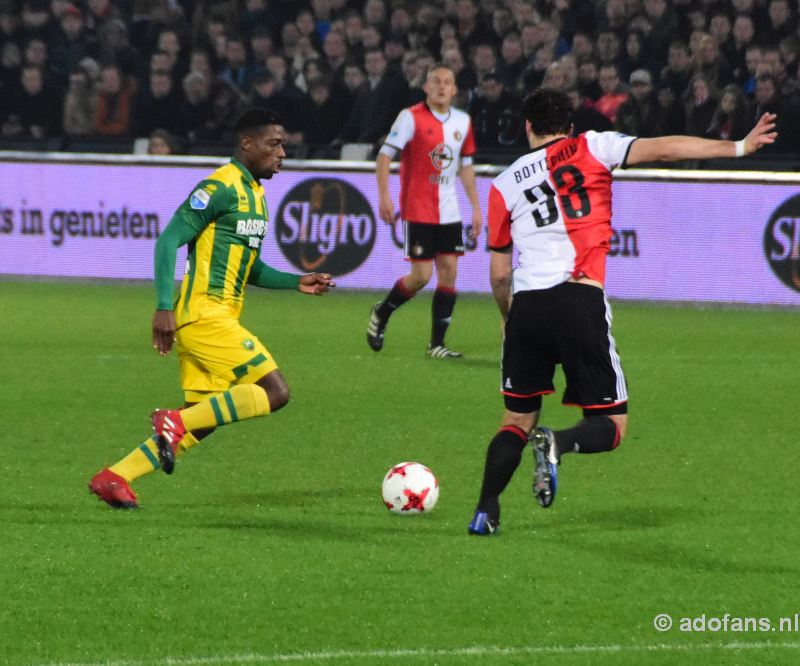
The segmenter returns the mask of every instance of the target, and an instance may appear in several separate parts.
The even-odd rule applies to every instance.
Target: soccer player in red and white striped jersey
[[[463,226],[456,195],[455,178],[459,175],[472,208],[470,239],[478,238],[482,225],[472,160],[476,148],[469,114],[450,106],[457,90],[453,71],[445,65],[437,64],[430,68],[424,86],[427,100],[401,111],[394,123],[376,160],[376,170],[379,192],[379,215],[388,224],[395,224],[394,205],[389,193],[388,184],[391,160],[400,153],[400,214],[405,226],[405,253],[411,264],[411,272],[399,279],[384,300],[373,307],[367,330],[367,342],[374,351],[380,351],[383,345],[385,328],[392,313],[411,298],[428,283],[436,265],[437,283],[432,306],[432,331],[427,353],[432,358],[456,358],[462,355],[446,347],[444,340],[456,300],[457,259],[464,254]]]
[[[558,464],[563,453],[595,453],[616,449],[627,427],[627,386],[611,329],[611,312],[603,290],[606,260],[611,234],[611,172],[615,167],[661,161],[744,156],[775,140],[775,115],[765,113],[745,139],[735,142],[676,136],[642,139],[611,132],[587,132],[572,138],[572,107],[565,93],[541,88],[527,97],[522,108],[531,152],[518,159],[494,180],[490,190],[488,220],[492,291],[505,323],[501,385],[506,408],[501,427],[489,445],[479,503],[467,532],[478,535],[496,534],[500,516],[499,497],[519,464],[524,447],[532,441],[535,463],[533,490],[541,507],[551,506],[556,494]],[[561,364],[567,381],[562,403],[582,408],[584,418],[571,428],[558,431],[536,427],[544,394],[554,393],[553,376],[557,364]],[[513,296],[512,300],[512,247],[519,250],[518,266],[513,270]]]

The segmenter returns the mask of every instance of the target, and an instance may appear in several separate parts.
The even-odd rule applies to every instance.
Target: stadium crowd
[[[204,152],[217,142],[229,147],[232,121],[246,106],[257,105],[275,110],[285,121],[290,154],[297,157],[338,157],[342,143],[379,144],[401,108],[422,100],[425,71],[438,60],[453,68],[460,89],[455,104],[471,114],[479,151],[515,154],[526,144],[519,110],[525,93],[541,85],[568,91],[575,105],[575,131],[613,129],[643,137],[677,133],[740,140],[763,112],[778,113],[779,140],[764,152],[800,155],[799,1],[793,0],[485,0],[311,0],[307,3],[287,0],[0,0],[0,143],[56,139],[68,150],[87,140],[123,140],[148,136],[152,153]]]

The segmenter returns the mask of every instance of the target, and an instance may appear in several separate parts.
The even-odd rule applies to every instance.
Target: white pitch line
[[[773,643],[769,642],[732,642],[726,643],[623,645],[526,646],[513,647],[479,646],[449,649],[419,648],[415,649],[308,652],[281,654],[260,654],[256,653],[199,657],[166,657],[155,659],[110,660],[95,662],[49,662],[35,666],[201,666],[219,664],[261,664],[312,661],[332,661],[362,659],[392,659],[434,657],[462,657],[541,655],[643,652],[687,652],[721,650],[762,650],[769,649],[800,650],[800,642]]]

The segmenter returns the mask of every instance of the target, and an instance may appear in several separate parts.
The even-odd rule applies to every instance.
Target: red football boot
[[[158,448],[159,460],[163,471],[167,474],[173,473],[178,444],[186,432],[179,410],[158,409],[152,413],[151,418]]]
[[[137,496],[124,478],[112,472],[107,467],[93,476],[89,484],[89,488],[90,492],[96,495],[110,506],[114,508],[123,509],[131,509],[138,508]]]

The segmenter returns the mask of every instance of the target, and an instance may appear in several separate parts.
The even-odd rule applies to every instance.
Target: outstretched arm
[[[774,131],[776,115],[765,113],[747,136],[740,141],[713,140],[680,135],[655,138],[638,139],[632,144],[626,160],[626,166],[650,162],[739,157],[754,153],[763,146],[774,143],[778,133]]]

